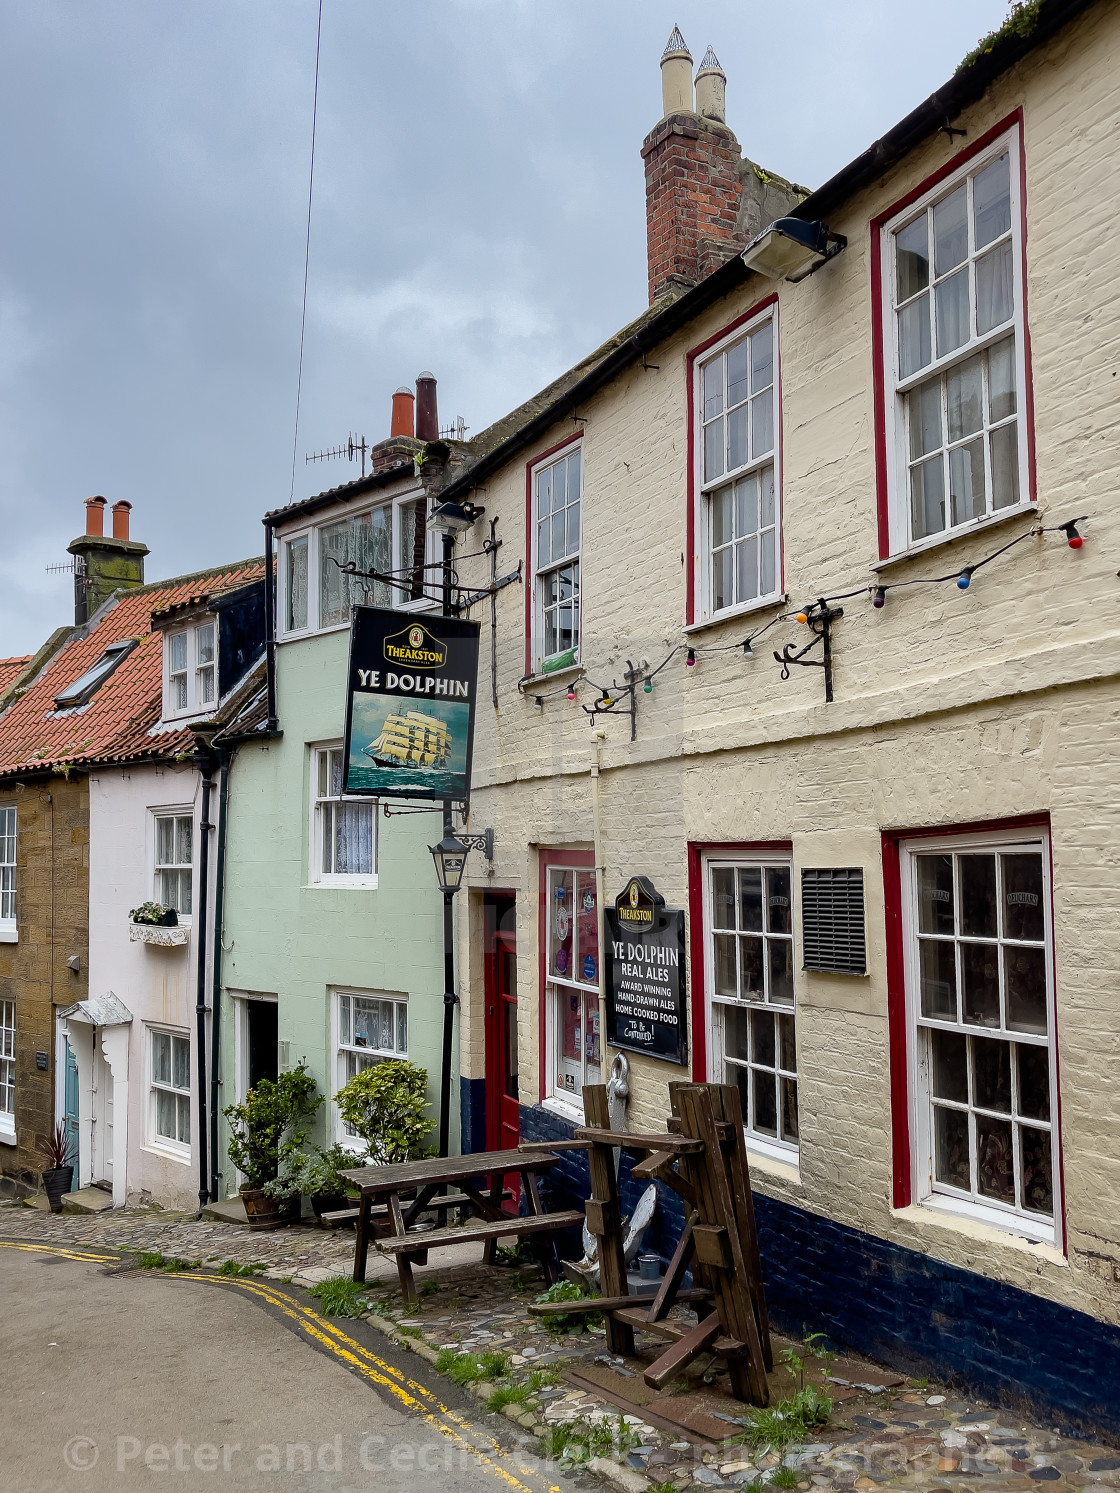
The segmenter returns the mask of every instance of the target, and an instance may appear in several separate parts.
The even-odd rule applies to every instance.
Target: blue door
[[[66,1133],[70,1143],[70,1159],[74,1167],[74,1180],[71,1190],[77,1190],[81,1185],[79,1175],[79,1107],[78,1070],[74,1055],[68,1042],[64,1038],[65,1056],[64,1102],[64,1122]]]

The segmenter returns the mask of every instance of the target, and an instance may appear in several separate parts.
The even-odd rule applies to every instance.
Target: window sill
[[[308,639],[349,630],[351,624],[348,622],[317,628],[310,628],[283,634],[277,640],[278,645],[303,641]]]
[[[752,1170],[797,1186],[801,1184],[798,1152],[783,1149],[779,1152],[778,1148],[764,1148],[757,1138],[748,1133],[744,1136],[748,1160]]]
[[[181,924],[174,926],[162,926],[129,922],[129,940],[133,942],[163,947],[173,947],[186,945],[189,940],[189,928]]]
[[[1030,515],[1037,520],[1038,510],[1036,503],[1026,501],[966,524],[917,542],[883,559],[871,563],[868,568],[875,574],[888,572],[910,560],[944,548],[964,539],[1000,526],[1015,519]]]
[[[583,1126],[585,1122],[583,1103],[577,1104],[563,1100],[551,1094],[541,1102],[541,1108],[576,1126]]]
[[[573,677],[583,677],[586,673],[584,666],[577,662],[549,672],[538,672],[523,677],[518,683],[518,689],[523,694],[532,694],[545,685],[558,681],[568,680]]]
[[[920,1226],[933,1226],[967,1238],[978,1244],[1004,1246],[1055,1265],[1068,1267],[1068,1263],[1061,1249],[1054,1243],[1053,1238],[1031,1237],[1025,1231],[1028,1226],[1012,1220],[995,1224],[979,1217],[974,1213],[955,1206],[947,1199],[931,1197],[920,1203],[892,1210],[893,1218]]]
[[[16,922],[6,923],[0,924],[0,943],[18,943],[18,928]]]
[[[713,616],[686,624],[680,631],[686,636],[691,636],[719,626],[742,617],[752,615],[770,608],[784,606],[788,601],[788,593],[774,595],[744,603],[736,607],[726,609]]]
[[[6,1123],[9,1117],[5,1116],[0,1119],[0,1144],[8,1145],[13,1147],[17,1145],[17,1136],[13,1119],[10,1126]]]
[[[307,891],[324,890],[378,890],[378,877],[352,876],[325,877],[306,883],[302,889]]]
[[[153,1141],[144,1145],[140,1148],[147,1153],[166,1160],[171,1160],[186,1165],[191,1165],[191,1148],[158,1143]]]

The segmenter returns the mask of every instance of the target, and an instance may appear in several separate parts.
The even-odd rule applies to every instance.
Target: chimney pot
[[[438,440],[438,420],[436,382],[435,376],[426,370],[417,375],[416,384],[415,432],[417,438],[426,442]]]
[[[412,390],[406,386],[401,386],[394,392],[392,400],[392,413],[390,437],[405,436],[411,438],[414,434],[415,398]]]
[[[696,76],[695,83],[696,111],[703,116],[721,123],[726,123],[726,76],[713,49],[709,45]]]
[[[132,505],[126,500],[120,500],[112,505],[112,524],[113,538],[125,541],[129,541],[129,517]]]
[[[661,58],[663,105],[663,117],[683,112],[695,112],[693,90],[693,60],[678,26],[674,28]]]
[[[94,496],[85,500],[86,520],[85,534],[95,536],[102,536],[104,532],[104,515],[107,504],[104,496]]]

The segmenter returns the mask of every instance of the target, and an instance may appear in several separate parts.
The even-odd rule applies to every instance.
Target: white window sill
[[[587,673],[584,667],[579,661],[549,672],[536,672],[522,678],[518,683],[518,687],[522,694],[532,694],[543,686],[557,681],[568,680],[574,676],[582,677]]]
[[[303,890],[378,890],[378,876],[340,876],[325,876],[304,885]]]
[[[191,1148],[175,1145],[169,1142],[165,1144],[153,1141],[140,1147],[147,1153],[166,1160],[171,1160],[184,1165],[191,1165]]]
[[[581,1127],[585,1124],[585,1116],[582,1103],[577,1106],[573,1103],[562,1099],[557,1096],[551,1095],[541,1101],[541,1108],[576,1126]]]
[[[753,1135],[745,1133],[745,1143],[749,1165],[753,1170],[797,1186],[801,1184],[798,1151],[788,1148],[770,1147]]]
[[[0,1144],[17,1146],[17,1138],[13,1116],[2,1114],[0,1118]]]
[[[129,941],[163,947],[174,947],[186,945],[189,940],[189,927],[182,924],[171,926],[144,924],[129,921]]]
[[[721,625],[727,622],[772,608],[785,605],[788,601],[788,592],[757,599],[723,610],[716,614],[688,624],[681,628],[682,635],[690,636]]]
[[[350,630],[350,621],[321,628],[309,628],[296,632],[283,633],[277,640],[278,644],[282,645],[286,643],[302,641],[311,638]]]
[[[0,943],[18,943],[18,929],[17,924],[13,921],[0,924]]]
[[[991,529],[1028,514],[1038,518],[1038,509],[1036,503],[1026,501],[916,542],[883,559],[871,563],[868,568],[876,574],[891,570],[909,560],[948,546],[957,541]]]
[[[978,1244],[1003,1246],[1059,1266],[1068,1267],[1068,1263],[1061,1249],[1055,1245],[1053,1228],[1044,1230],[1047,1236],[1029,1237],[1034,1229],[1026,1221],[1012,1218],[996,1223],[989,1221],[993,1210],[977,1210],[974,1206],[936,1195],[932,1195],[920,1203],[892,1211],[894,1218],[912,1223],[919,1228],[933,1226],[964,1236]]]

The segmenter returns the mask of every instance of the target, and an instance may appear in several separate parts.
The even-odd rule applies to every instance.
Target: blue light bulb
[[[970,575],[967,571],[958,576],[956,583],[959,589],[966,590],[969,588],[971,579]]]

